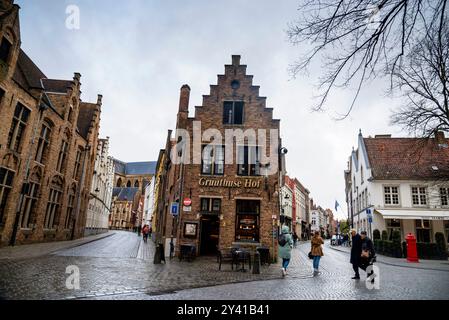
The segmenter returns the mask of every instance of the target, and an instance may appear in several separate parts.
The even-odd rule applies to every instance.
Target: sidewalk
[[[50,254],[59,250],[68,249],[86,244],[95,241],[111,236],[116,232],[111,231],[102,234],[94,235],[71,241],[60,241],[54,242],[40,243],[25,245],[20,245],[12,247],[11,246],[0,248],[0,260],[5,259],[16,259],[33,258]]]
[[[419,263],[409,263],[406,259],[402,258],[395,258],[389,257],[382,255],[377,254],[377,262],[383,264],[401,267],[407,268],[422,269],[429,270],[444,271],[449,272],[449,261],[445,260],[419,260]],[[349,254],[352,248],[348,247],[336,246],[331,246],[328,242],[325,246],[337,251],[344,252]]]

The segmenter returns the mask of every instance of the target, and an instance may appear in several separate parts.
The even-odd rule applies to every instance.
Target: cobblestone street
[[[198,258],[193,262],[180,262],[176,259],[160,265],[153,265],[154,246],[150,241],[146,244],[134,233],[115,231],[109,235],[87,243],[70,247],[34,258],[20,258],[7,257],[3,254],[8,248],[0,250],[0,295],[2,299],[237,299],[279,299],[278,293],[281,288],[285,295],[291,299],[449,299],[449,266],[447,261],[433,262],[428,270],[422,266],[395,266],[386,261],[378,263],[381,278],[379,290],[366,290],[364,277],[359,281],[351,280],[352,270],[348,260],[348,253],[331,249],[327,244],[321,266],[322,275],[313,278],[311,274],[311,263],[306,255],[309,248],[309,244],[301,244],[295,249],[287,278],[281,279],[279,265],[263,266],[261,275],[254,275],[249,272],[230,271],[230,265],[224,265],[222,271],[218,271],[218,266],[215,257]],[[80,290],[70,290],[66,288],[66,268],[70,265],[76,265],[80,271]]]

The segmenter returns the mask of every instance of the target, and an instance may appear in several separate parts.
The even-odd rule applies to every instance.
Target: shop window
[[[441,206],[448,206],[449,204],[448,197],[449,199],[449,188],[440,188],[440,194]]]
[[[6,63],[8,63],[8,60],[9,58],[12,45],[10,41],[4,37],[3,36],[0,46],[0,60],[1,60]]]
[[[243,111],[244,103],[241,101],[226,101],[225,103],[224,101],[223,114],[223,124],[243,124]]]
[[[209,175],[224,175],[224,161],[225,159],[224,154],[225,150],[223,145],[207,145],[203,147],[202,158],[202,174]]]
[[[432,235],[431,228],[431,221],[429,220],[421,220],[417,219],[419,220],[415,220],[416,233],[417,237],[417,242],[423,242],[430,243],[432,240],[431,233]]]
[[[221,199],[213,198],[201,198],[201,212],[204,213],[219,213],[221,210]]]
[[[412,192],[412,202],[413,206],[427,206],[427,187],[413,187],[411,188]]]
[[[401,220],[397,219],[386,219],[386,225],[388,236],[388,240],[392,241],[393,239],[393,235],[394,231],[398,231],[401,232],[401,236],[402,238],[401,225]]]
[[[8,137],[8,148],[14,151],[19,152],[21,146],[22,140],[30,114],[30,110],[25,107],[19,102],[16,106],[11,126]]]
[[[252,200],[237,200],[236,205],[236,241],[251,242],[258,242],[259,240],[260,209],[260,201]]]
[[[14,176],[14,172],[9,170],[5,168],[0,168],[0,225],[4,225],[6,217],[5,213],[6,209],[7,200],[12,187],[12,184]]]
[[[260,169],[261,149],[257,146],[238,146],[237,149],[238,175],[243,176],[256,176],[260,175]]]
[[[384,186],[384,201],[385,205],[399,205],[399,187],[397,186]]]

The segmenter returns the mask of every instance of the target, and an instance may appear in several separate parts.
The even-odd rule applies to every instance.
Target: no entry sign
[[[184,206],[191,206],[192,202],[193,201],[189,198],[185,198],[183,202]]]

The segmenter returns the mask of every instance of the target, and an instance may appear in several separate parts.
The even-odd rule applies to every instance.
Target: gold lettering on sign
[[[261,180],[249,179],[240,180],[220,179],[214,179],[200,178],[199,183],[200,187],[213,187],[236,188],[240,188],[253,189],[260,188],[261,184]]]

